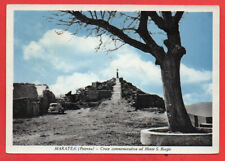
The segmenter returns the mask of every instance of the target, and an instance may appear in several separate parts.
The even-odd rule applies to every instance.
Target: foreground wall
[[[15,118],[32,117],[47,113],[48,108],[50,103],[55,102],[55,96],[52,92],[47,89],[49,88],[44,88],[48,86],[44,85],[43,86],[43,89],[40,93],[40,90],[38,91],[35,84],[23,83],[14,83],[13,86],[13,117]]]
[[[29,117],[38,116],[40,113],[40,109],[39,102],[30,98],[17,98],[19,99],[14,99],[13,102],[13,118],[18,118]]]

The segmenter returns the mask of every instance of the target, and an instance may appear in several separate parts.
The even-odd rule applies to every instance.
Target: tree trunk
[[[189,117],[186,111],[183,100],[182,95],[180,80],[180,58],[177,57],[171,54],[167,54],[169,55],[166,55],[163,61],[160,66],[161,68],[161,74],[163,83],[164,93],[165,105],[167,113],[169,123],[169,127],[171,131],[189,132],[193,132],[196,130],[195,129],[192,125]]]

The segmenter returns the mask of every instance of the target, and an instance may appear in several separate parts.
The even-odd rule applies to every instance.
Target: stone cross
[[[116,69],[116,77],[119,78],[119,72],[118,74],[119,69]]]

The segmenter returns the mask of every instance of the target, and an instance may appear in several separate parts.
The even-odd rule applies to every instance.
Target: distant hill
[[[199,102],[199,103],[188,105],[186,105],[186,109],[188,114],[196,115],[206,117],[212,117],[212,102]]]

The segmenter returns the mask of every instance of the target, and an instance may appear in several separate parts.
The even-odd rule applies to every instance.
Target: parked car
[[[50,105],[48,109],[48,112],[51,113],[64,113],[64,109],[60,103],[50,103]]]

